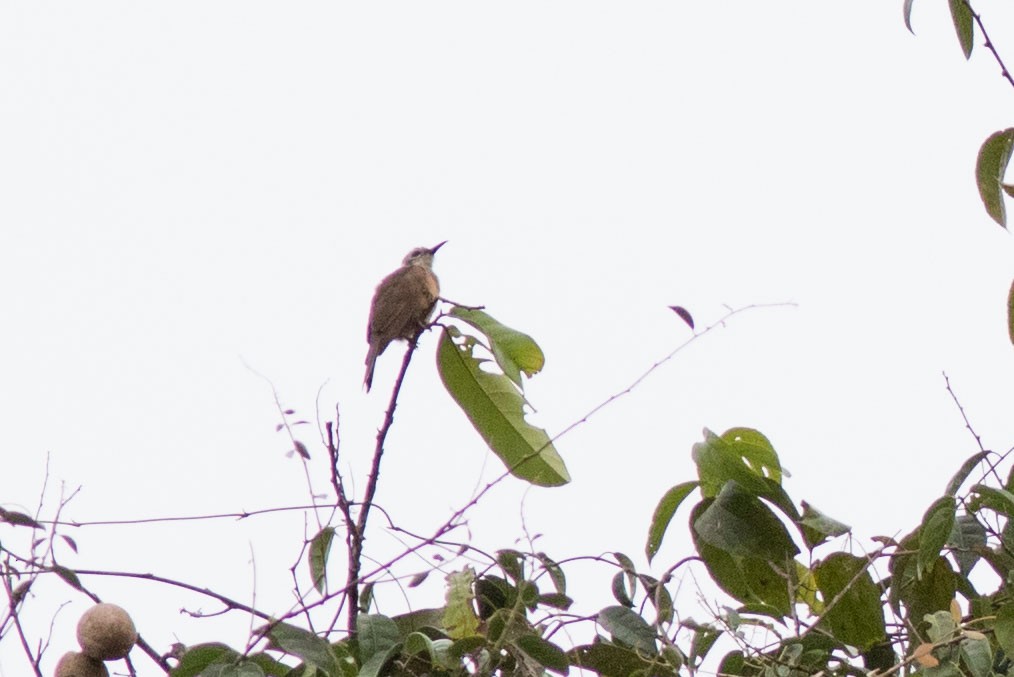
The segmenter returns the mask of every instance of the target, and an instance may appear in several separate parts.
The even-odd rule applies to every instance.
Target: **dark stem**
[[[995,47],[986,30],[980,15],[975,11],[971,5],[970,0],[963,0],[965,5],[971,14],[983,37],[986,48],[990,51],[1001,69],[1001,75],[1014,87],[1014,78],[1006,66]]]
[[[365,533],[369,515],[376,492],[386,438],[393,424],[397,402],[408,368],[424,327],[420,329],[410,341],[391,395],[383,423],[377,435],[373,459],[364,497],[356,523],[349,522],[350,537],[349,539],[350,553],[346,588],[348,605],[347,612],[349,636],[354,635],[359,608],[359,584]]]

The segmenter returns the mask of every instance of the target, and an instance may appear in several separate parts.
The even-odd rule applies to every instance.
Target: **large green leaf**
[[[755,429],[744,427],[734,427],[724,432],[720,437],[729,444],[734,452],[757,474],[771,479],[780,484],[782,479],[783,472],[776,452],[767,437]]]
[[[1009,162],[1014,141],[1014,127],[993,133],[988,137],[979,150],[976,167],[976,179],[980,195],[989,216],[1006,229],[1006,212],[1004,202],[1003,180]]]
[[[691,481],[679,484],[669,489],[657,505],[650,523],[648,536],[645,548],[646,555],[649,563],[657,553],[661,545],[665,533],[676,511],[685,498],[698,486],[699,482]]]
[[[545,430],[532,426],[525,421],[524,399],[511,380],[504,375],[487,372],[481,368],[485,361],[473,356],[474,340],[466,336],[457,344],[446,330],[441,336],[437,354],[438,370],[446,388],[492,450],[515,476],[540,486],[560,486],[570,481],[569,473]]]
[[[240,657],[239,653],[225,644],[217,643],[210,643],[191,646],[181,658],[179,664],[170,674],[174,677],[197,677],[211,665],[230,665],[236,662]]]
[[[781,618],[790,612],[791,604],[788,591],[794,586],[795,580],[786,580],[786,574],[780,573],[767,561],[749,557],[736,557],[702,539],[693,527],[697,520],[715,500],[706,499],[694,506],[690,516],[691,534],[696,549],[712,578],[722,590],[745,605],[749,605],[757,612],[777,618]]]
[[[692,456],[697,466],[702,494],[705,498],[715,497],[728,480],[733,480],[749,493],[768,499],[795,521],[799,518],[798,512],[781,486],[781,471],[777,464],[777,456],[773,461],[767,455],[763,446],[744,439],[741,432],[750,429],[735,428],[719,437],[708,429],[704,429],[705,441],[693,445]]]
[[[956,517],[952,531],[947,542],[963,576],[967,577],[981,558],[981,551],[987,547],[987,533],[985,528],[973,514],[962,513]]]
[[[880,591],[868,573],[868,560],[838,551],[816,565],[814,569],[815,580],[828,607],[822,620],[836,640],[865,651],[886,638],[884,617],[880,597]]]
[[[558,673],[566,675],[569,671],[570,662],[565,652],[558,646],[534,634],[529,633],[518,637],[515,643],[523,652],[543,667]]]
[[[358,644],[360,659],[364,663],[377,653],[385,652],[391,647],[397,644],[401,639],[399,628],[395,621],[389,617],[378,614],[359,614],[356,619],[356,636]]]
[[[591,671],[604,677],[628,677],[632,675],[649,675],[661,677],[662,675],[675,674],[675,671],[662,671],[657,663],[650,662],[634,650],[598,640],[594,644],[578,646],[567,653],[572,664],[579,668]]]
[[[981,504],[1009,518],[1014,517],[1014,493],[1004,489],[1000,489],[981,484],[977,484],[971,487],[971,491],[978,495]]]
[[[462,320],[484,333],[489,341],[489,348],[501,369],[519,388],[524,387],[520,376],[521,372],[530,377],[542,370],[546,361],[542,350],[530,336],[505,326],[481,310],[474,310],[455,306],[448,315]]]
[[[908,578],[908,583],[899,594],[906,607],[909,621],[915,624],[921,622],[926,615],[949,608],[955,594],[957,585],[957,579],[949,561],[946,557],[940,556],[933,565],[931,570],[925,573],[921,579],[917,579],[913,576]]]
[[[949,4],[955,29],[963,52],[966,59],[970,58],[973,47],[974,33],[973,16],[971,8],[968,4],[967,0],[949,0]]]
[[[702,540],[735,556],[753,557],[782,565],[799,551],[783,524],[764,502],[744,490],[734,481],[729,480],[716,498],[703,512],[693,524],[693,528]]]
[[[990,677],[993,673],[992,669],[993,663],[993,655],[989,641],[984,636],[977,638],[965,638],[960,643],[960,649],[962,661],[967,667],[972,677]]]
[[[974,469],[988,457],[991,452],[987,451],[981,451],[966,459],[966,460],[948,483],[944,493],[945,496],[955,496],[957,492]],[[1014,286],[1011,290],[1014,291]]]
[[[648,654],[657,653],[656,635],[654,631],[640,615],[624,606],[610,606],[601,610],[597,617],[597,622],[617,640],[642,652]]]
[[[953,529],[955,520],[955,502],[953,497],[945,496],[935,501],[926,511],[921,525],[919,539],[919,552],[917,562],[917,577],[921,579],[924,573],[930,571],[933,565],[937,560]]]
[[[997,641],[1000,646],[1008,656],[1014,656],[1014,604],[1006,604],[1000,608],[997,614],[994,630]]]
[[[268,649],[278,650],[302,659],[306,664],[320,668],[326,674],[336,676],[340,674],[339,657],[334,647],[324,639],[304,629],[284,623],[278,623],[269,627],[265,634],[269,638]]]

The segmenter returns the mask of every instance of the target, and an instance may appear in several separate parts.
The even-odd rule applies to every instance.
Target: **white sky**
[[[868,536],[908,531],[975,446],[943,386],[945,370],[987,445],[1005,451],[1014,435],[1009,409],[1013,356],[1002,314],[1011,277],[1010,239],[981,209],[972,174],[977,147],[989,133],[1008,126],[1012,93],[982,45],[964,62],[943,3],[916,2],[914,38],[901,23],[901,3],[725,2],[275,3],[231,2],[6,3],[0,6],[0,440],[5,455],[0,504],[34,511],[49,458],[51,512],[60,481],[82,489],[63,516],[78,521],[233,512],[308,502],[304,470],[285,451],[271,390],[243,361],[273,381],[283,403],[312,419],[318,391],[324,415],[341,404],[343,453],[360,488],[402,348],[381,357],[373,394],[361,391],[365,320],[373,287],[412,247],[450,240],[435,260],[445,293],[534,336],[547,354],[546,370],[527,387],[539,423],[555,434],[630,382],[690,335],[665,306],[681,303],[705,326],[731,306],[790,301],[799,307],[750,311],[695,344],[638,388],[557,443],[575,481],[564,489],[527,491],[517,480],[502,484],[472,515],[476,545],[508,548],[522,533],[519,515],[553,557],[623,550],[640,564],[648,518],[665,488],[695,476],[689,452],[705,427],[753,426],[769,436],[792,475],[787,489]],[[71,532],[82,552],[60,558],[69,567],[151,572],[210,587],[270,611],[285,611],[304,518],[294,514],[241,522],[81,528]],[[432,366],[436,335],[430,334],[413,364],[389,444],[378,500],[401,526],[428,534],[501,468],[444,391]],[[87,576],[91,590],[130,609],[143,635],[156,647],[220,639],[242,646],[247,618],[192,621],[177,611],[218,606],[159,586]],[[74,645],[73,628],[86,600],[55,581],[44,581],[26,607],[30,626],[40,634],[61,602],[47,667]],[[978,5],[1002,52],[1014,63],[1010,8]],[[653,571],[690,553],[682,513]],[[585,565],[574,571],[605,605],[611,570]],[[20,648],[8,640],[0,649],[0,676],[27,674]],[[315,491],[328,489],[325,456],[306,428]],[[377,519],[370,543],[377,558],[397,550]],[[442,577],[433,576],[416,603],[438,603]],[[688,582],[680,610],[702,619]],[[158,673],[139,655],[141,675]],[[393,588],[384,612],[401,604]]]

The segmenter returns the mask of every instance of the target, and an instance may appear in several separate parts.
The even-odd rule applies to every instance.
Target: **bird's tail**
[[[377,344],[371,344],[368,351],[365,362],[366,366],[364,381],[366,392],[369,392],[371,387],[374,371],[375,363],[378,356]]]

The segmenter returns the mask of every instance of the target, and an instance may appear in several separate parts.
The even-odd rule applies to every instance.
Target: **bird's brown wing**
[[[399,338],[410,338],[421,323],[425,321],[430,308],[436,300],[436,283],[432,273],[418,266],[409,266],[398,270],[384,278],[377,287],[372,305],[368,328],[367,341],[371,343],[380,336],[390,341]],[[378,352],[384,352],[385,343]]]

